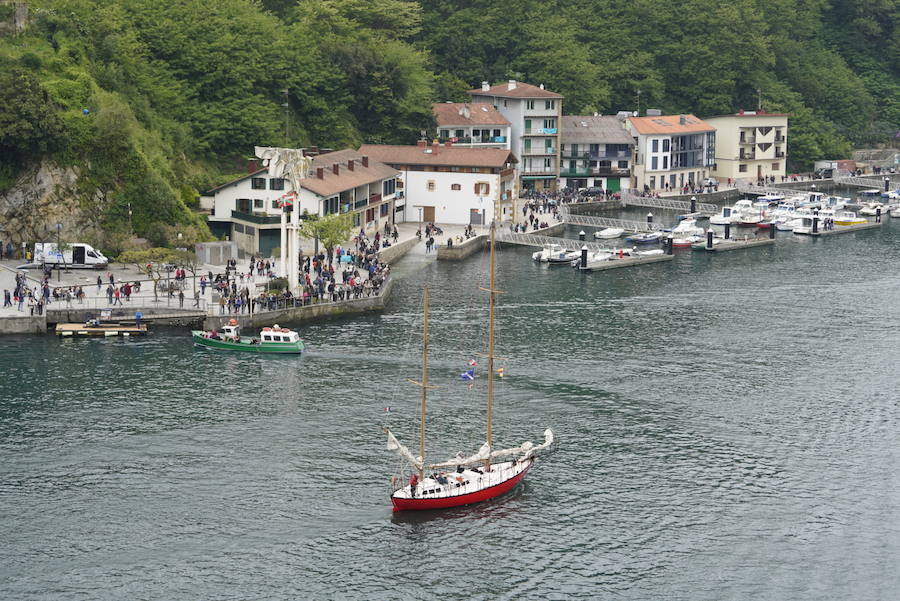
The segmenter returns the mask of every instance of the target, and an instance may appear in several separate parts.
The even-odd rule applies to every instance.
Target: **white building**
[[[627,117],[625,123],[635,140],[635,156],[633,164],[632,187],[643,190],[680,189],[686,185],[693,187],[702,185],[703,180],[709,177],[715,162],[715,128],[693,115],[660,116]]]
[[[450,142],[456,146],[510,148],[510,123],[493,105],[486,103],[448,103],[433,103],[432,109],[438,129],[438,142],[443,143]]]
[[[538,86],[510,80],[505,83],[492,86],[487,82],[482,82],[482,87],[468,92],[472,97],[473,103],[487,103],[493,105],[510,123],[510,148],[519,159],[522,188],[554,191],[557,187],[560,169],[560,143],[559,126],[562,115],[562,96]]]
[[[716,157],[713,175],[723,182],[746,178],[755,181],[774,176],[778,181],[786,175],[788,114],[774,114],[761,111],[741,111],[735,114],[709,117],[704,120],[716,128]]]
[[[428,144],[421,140],[417,146],[363,145],[359,151],[398,170],[407,205],[403,220],[451,224],[489,224],[497,212],[500,221],[512,219],[515,200],[517,196],[517,179],[516,158],[510,150],[493,148],[468,148],[451,145]]]
[[[635,142],[631,134],[625,129],[623,121],[615,116],[563,116],[561,122],[561,169],[560,173],[562,186],[577,189],[592,187],[598,187],[611,192],[630,187],[632,153]]]
[[[289,181],[268,177],[267,169],[259,169],[207,192],[201,199],[201,206],[211,210],[207,223],[215,235],[226,235],[236,242],[240,250],[246,253],[267,256],[281,243],[281,215],[283,210],[294,210],[322,216],[334,213],[352,213],[355,227],[372,230],[394,222],[394,212],[402,213],[403,203],[402,194],[397,194],[398,171],[351,149],[322,154],[313,157],[309,176],[302,180],[298,197],[289,208],[283,209],[281,199],[292,192]]]

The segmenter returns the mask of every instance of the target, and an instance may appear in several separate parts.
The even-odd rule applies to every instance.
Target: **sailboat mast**
[[[489,327],[487,365],[487,405],[486,418],[487,424],[486,439],[488,446],[492,447],[493,382],[494,370],[494,330],[495,308],[495,224],[492,220],[490,232],[490,272],[489,295]],[[485,461],[485,468],[490,470],[490,456]]]
[[[428,287],[425,286],[423,296],[423,338],[422,361],[421,403],[420,444],[420,449],[419,456],[421,457],[423,467],[425,462],[425,442],[426,420],[426,406],[428,383],[428,328],[429,306],[429,298]],[[424,468],[419,468],[419,477],[421,481],[424,477]]]

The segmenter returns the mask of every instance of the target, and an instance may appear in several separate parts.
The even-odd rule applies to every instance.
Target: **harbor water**
[[[498,255],[499,320],[498,349],[505,375],[497,384],[494,436],[498,447],[539,440],[548,425],[560,437],[560,451],[538,464],[521,487],[492,502],[435,513],[392,514],[387,492],[399,461],[386,449],[382,426],[390,426],[406,444],[417,447],[418,389],[404,380],[418,377],[421,286],[431,289],[431,355],[428,454],[434,461],[477,449],[484,437],[484,359],[472,387],[458,377],[484,345],[486,258],[478,253],[462,263],[443,263],[412,255],[395,266],[396,294],[382,314],[328,321],[299,328],[310,352],[301,358],[233,355],[193,347],[188,332],[158,331],[143,339],[58,339],[51,337],[0,338],[0,598],[85,600],[422,599],[777,599],[808,600],[894,599],[900,589],[900,402],[900,341],[896,319],[900,286],[900,219],[879,229],[813,240],[779,232],[777,245],[729,253],[681,252],[675,261],[593,274],[532,263],[529,248],[503,248]]]

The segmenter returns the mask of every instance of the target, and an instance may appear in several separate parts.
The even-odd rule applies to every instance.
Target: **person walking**
[[[194,302],[193,307],[198,308],[199,308],[200,299],[200,295],[199,291],[195,289],[194,292]]]
[[[110,285],[112,284],[108,285],[106,289],[106,293],[108,300],[108,304],[112,305],[113,303],[113,299],[114,289],[112,285]]]
[[[103,284],[102,276],[98,275],[97,278],[97,289],[98,295],[102,289],[102,282]]]
[[[119,289],[115,287],[113,294],[113,295],[114,300],[113,305],[119,304],[117,305],[123,305],[122,301],[121,300],[121,293]]]
[[[184,300],[185,296],[183,290],[179,290],[178,297],[179,303],[179,307],[183,309]]]
[[[219,298],[218,303],[220,307],[220,314],[224,314],[225,312],[226,300],[224,296],[220,294]]]
[[[12,305],[10,292],[7,288],[4,291],[4,303],[3,307],[11,307]]]

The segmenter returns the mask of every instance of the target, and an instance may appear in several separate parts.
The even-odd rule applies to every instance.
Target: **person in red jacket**
[[[415,497],[418,481],[418,476],[414,473],[409,480],[410,489],[410,493],[411,497]]]

